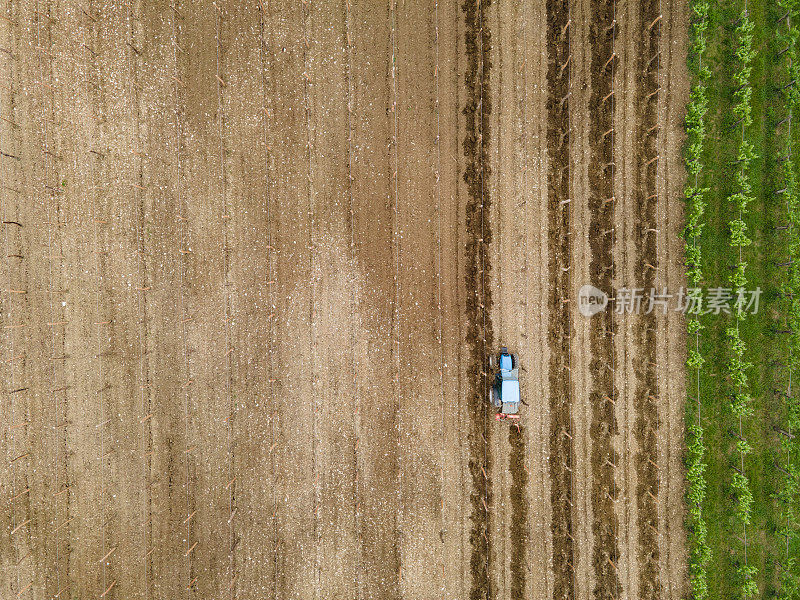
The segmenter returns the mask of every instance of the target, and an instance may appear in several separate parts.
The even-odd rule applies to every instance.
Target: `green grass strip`
[[[735,216],[728,224],[730,246],[736,256],[734,268],[729,277],[729,282],[739,298],[744,298],[747,264],[743,259],[743,249],[752,244],[744,218],[748,212],[748,207],[754,200],[752,191],[750,165],[756,156],[754,146],[748,139],[752,122],[752,62],[755,55],[753,48],[753,34],[754,24],[750,19],[746,1],[735,30],[735,36],[738,45],[735,54],[738,66],[733,78],[735,84],[733,114],[741,128],[741,137],[736,160],[738,167],[735,177],[736,185],[735,190],[727,199]],[[745,305],[739,302],[733,312],[735,324],[725,329],[730,351],[728,374],[731,386],[730,408],[738,424],[738,434],[735,446],[739,456],[738,465],[732,466],[731,483],[736,501],[735,516],[741,527],[742,535],[742,557],[736,568],[743,599],[758,595],[758,568],[748,560],[748,528],[752,520],[753,495],[746,472],[745,457],[753,451],[746,438],[743,421],[753,416],[752,399],[749,393],[748,372],[753,366],[746,358],[747,348],[740,331],[740,322],[746,318]]]
[[[780,452],[776,454],[774,466],[782,480],[776,496],[781,516],[777,537],[785,544],[785,552],[781,558],[778,597],[782,600],[795,600],[800,597],[800,580],[797,557],[800,552],[800,541],[798,535],[797,505],[800,492],[800,469],[796,468],[800,446],[797,436],[800,431],[800,403],[795,395],[800,357],[800,235],[800,209],[798,205],[796,164],[794,160],[792,120],[800,99],[800,71],[797,59],[797,0],[779,0],[778,5],[782,11],[781,20],[785,19],[785,29],[778,35],[779,59],[783,68],[782,94],[786,106],[784,159],[781,163],[781,180],[783,187],[776,192],[785,202],[787,214],[788,262],[788,273],[782,294],[786,307],[786,325],[789,331],[787,389],[783,399],[783,427],[778,430],[780,437]]]
[[[691,17],[691,45],[689,53],[689,68],[695,80],[691,88],[686,119],[687,140],[685,158],[689,181],[686,191],[686,222],[683,233],[685,244],[685,259],[689,282],[696,287],[702,279],[702,265],[699,241],[705,221],[705,194],[709,191],[698,186],[699,175],[702,170],[702,160],[706,135],[705,118],[708,108],[706,85],[711,73],[703,63],[706,44],[709,4],[703,0],[690,2]],[[708,596],[707,567],[711,557],[711,551],[707,539],[707,528],[703,512],[707,486],[705,477],[706,465],[704,458],[706,451],[703,432],[700,399],[700,381],[703,359],[700,353],[700,340],[701,330],[699,318],[695,315],[690,317],[687,325],[690,343],[687,365],[690,371],[689,394],[687,401],[687,453],[686,457],[687,485],[686,499],[688,507],[686,523],[689,553],[689,572],[691,597],[697,600],[705,600]]]

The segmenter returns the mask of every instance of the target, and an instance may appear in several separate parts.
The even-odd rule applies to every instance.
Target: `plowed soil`
[[[579,314],[577,291],[590,283],[613,297],[618,287],[677,290],[682,284],[682,116],[688,88],[685,60],[688,13],[684,0],[512,0],[347,2],[330,0],[187,1],[5,0],[0,5],[0,164],[2,371],[0,510],[0,597],[29,599],[394,598],[677,599],[686,595],[681,471],[684,325],[680,313],[615,314],[614,303],[590,319]],[[523,404],[518,423],[497,422],[486,400],[493,375],[487,361],[502,345],[518,356]]]

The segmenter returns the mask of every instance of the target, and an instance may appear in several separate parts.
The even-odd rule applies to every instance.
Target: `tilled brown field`
[[[32,599],[301,598],[681,598],[686,594],[681,465],[684,328],[679,314],[615,315],[613,304],[590,319],[578,313],[577,290],[589,283],[612,295],[620,287],[677,290],[682,284],[682,115],[688,87],[685,69],[687,6],[679,0],[303,1],[131,2],[3,0],[0,16],[0,207],[2,242],[2,450],[0,482],[0,597]],[[496,423],[489,405],[487,357],[503,345],[519,356],[524,406],[519,424]]]

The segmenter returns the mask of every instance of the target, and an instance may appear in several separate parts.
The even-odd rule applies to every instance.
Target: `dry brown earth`
[[[688,87],[685,67],[687,8],[684,0],[488,0],[288,1],[4,0],[0,8],[0,164],[2,371],[0,503],[0,597],[29,599],[294,598],[681,598],[686,591],[681,468],[684,329],[680,315],[581,317],[576,292],[586,282],[602,288],[681,286],[682,115]],[[503,344],[519,356],[524,401],[518,426],[495,422],[487,403],[487,357]]]

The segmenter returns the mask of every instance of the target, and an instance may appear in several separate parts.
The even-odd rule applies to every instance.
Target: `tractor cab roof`
[[[518,403],[520,400],[520,390],[519,381],[516,379],[504,379],[502,381],[501,396],[503,403]]]

